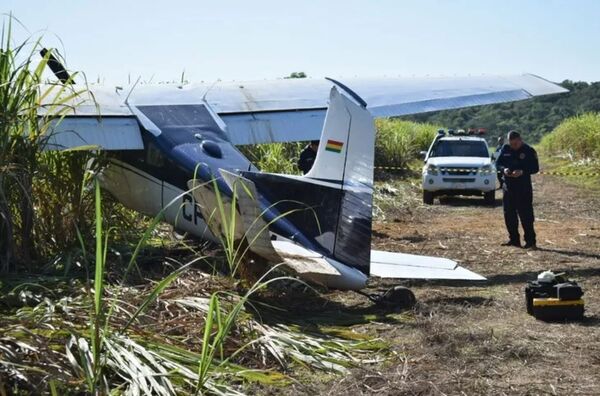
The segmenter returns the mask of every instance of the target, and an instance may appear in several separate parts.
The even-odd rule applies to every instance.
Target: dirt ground
[[[355,369],[351,376],[329,382],[318,392],[325,394],[499,394],[535,395],[539,394],[584,395],[599,395],[600,389],[600,201],[595,192],[552,176],[535,176],[535,204],[539,250],[533,251],[499,246],[506,238],[499,193],[496,208],[484,207],[480,200],[453,198],[427,207],[419,203],[419,190],[417,185],[407,187],[397,199],[408,200],[410,204],[386,210],[385,220],[374,223],[374,246],[379,249],[448,257],[456,260],[462,265],[487,277],[487,283],[474,286],[464,286],[418,283],[410,285],[418,300],[417,308],[407,314],[407,320],[394,323],[371,323],[358,330],[378,335],[392,346],[394,356],[386,363],[376,368]],[[566,272],[585,289],[586,319],[583,323],[551,324],[537,321],[525,312],[523,288],[527,280],[534,279],[537,273],[549,269]],[[383,281],[372,284],[372,290],[384,287]]]

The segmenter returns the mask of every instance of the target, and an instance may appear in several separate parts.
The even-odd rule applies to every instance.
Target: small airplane
[[[304,280],[331,288],[358,291],[366,287],[369,277],[409,279],[486,280],[449,259],[371,250],[373,185],[375,138],[374,118],[395,116],[522,100],[537,96],[567,92],[564,88],[534,75],[525,74],[513,76],[417,79],[383,78],[337,80],[330,78],[240,82],[222,82],[181,85],[135,85],[127,89],[92,86],[63,118],[55,122],[48,140],[48,149],[66,149],[89,146],[110,152],[110,163],[99,176],[102,186],[127,207],[152,216],[164,210],[164,220],[178,229],[218,243],[224,227],[215,215],[216,200],[223,199],[236,210],[236,238],[245,238],[251,252],[271,263],[283,263]],[[239,145],[318,140],[320,141],[313,168],[304,176],[260,172],[238,149]],[[68,74],[60,63],[51,57],[48,65],[62,82],[68,81]]]

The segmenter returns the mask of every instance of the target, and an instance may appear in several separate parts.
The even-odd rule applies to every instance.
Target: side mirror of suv
[[[425,160],[427,156],[427,151],[420,151],[419,154],[420,158],[425,161]]]

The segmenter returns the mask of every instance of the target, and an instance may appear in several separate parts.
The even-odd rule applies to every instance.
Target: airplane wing
[[[371,250],[371,259],[370,274],[382,278],[416,279],[468,280],[481,281],[486,279],[486,278],[467,269],[459,266],[455,261],[445,258],[415,255],[374,250]]]
[[[79,148],[106,150],[139,150],[144,148],[140,128],[135,118],[131,116],[96,117],[82,116],[70,116],[65,117],[60,120],[52,120],[50,127],[51,133],[49,134],[44,146],[45,150],[57,150],[81,147]]]
[[[66,116],[64,122],[72,118],[103,117],[114,117],[118,119],[137,119],[143,124],[135,107],[146,105],[160,105],[207,104],[220,118],[226,126],[229,140],[236,145],[314,140],[320,137],[331,87],[335,85],[347,87],[365,102],[372,115],[376,117],[388,117],[522,100],[541,95],[568,92],[563,88],[535,75],[526,74],[513,76],[483,76],[436,78],[352,78],[339,81],[328,79],[282,79],[269,81],[201,83],[181,86],[171,85],[140,85],[134,88],[112,89],[92,86],[89,95]],[[66,147],[80,145],[82,139],[89,144],[102,143],[107,136],[100,129],[78,124],[76,128],[67,125],[62,129],[77,130],[79,136],[64,134],[64,139],[58,144]],[[121,147],[128,148],[135,147],[134,138],[139,133],[134,126],[122,126]],[[109,145],[101,145],[108,150]]]
[[[491,76],[434,78],[351,78],[338,81],[329,79],[284,79],[268,81],[240,82],[219,82],[213,85],[185,86],[171,96],[155,96],[151,91],[136,91],[133,100],[142,103],[150,103],[160,100],[170,103],[189,103],[203,98],[227,125],[229,138],[235,145],[314,140],[319,139],[321,133],[331,87],[335,85],[344,85],[365,101],[371,114],[376,117],[388,117],[522,100],[536,96],[564,92],[568,90],[535,75],[525,74],[505,77]]]

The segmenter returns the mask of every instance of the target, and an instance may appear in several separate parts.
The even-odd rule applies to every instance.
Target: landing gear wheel
[[[423,191],[423,203],[429,205],[433,205],[434,203],[434,194],[431,192],[427,191]]]
[[[495,205],[495,190],[493,190],[484,193],[484,201],[486,205],[490,205],[491,206]]]
[[[382,305],[386,307],[397,309],[409,309],[413,307],[416,303],[416,298],[412,291],[406,287],[400,286],[396,286],[387,290],[380,298],[378,302]]]

